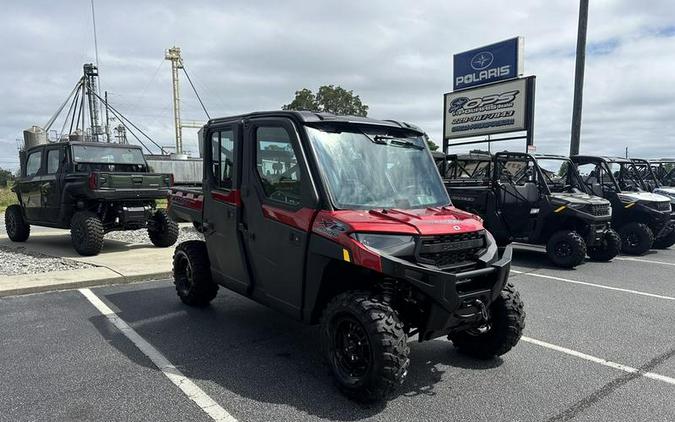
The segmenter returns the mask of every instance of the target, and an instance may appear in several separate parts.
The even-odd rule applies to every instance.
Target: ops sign
[[[518,37],[453,55],[453,90],[459,90],[471,87],[518,77],[523,74],[523,60],[522,51],[524,42],[522,37]]]

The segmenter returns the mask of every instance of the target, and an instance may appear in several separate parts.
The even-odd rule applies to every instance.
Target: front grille
[[[458,234],[443,235],[430,237],[422,237],[417,257],[420,263],[432,264],[441,268],[462,267],[472,265],[476,263],[476,254],[485,247],[485,238],[484,231],[480,231]]]
[[[585,211],[590,214],[594,216],[606,216],[610,214],[610,204],[592,204],[585,207],[584,208]]]
[[[671,211],[671,203],[669,202],[649,202],[645,204],[650,208],[654,209],[658,211]]]

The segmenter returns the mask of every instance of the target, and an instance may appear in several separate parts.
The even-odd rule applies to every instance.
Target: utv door
[[[42,206],[42,220],[50,222],[57,222],[60,217],[61,205],[62,171],[65,151],[62,146],[50,146],[45,149],[44,159],[45,157],[45,170],[40,182],[40,190]]]
[[[40,147],[29,152],[26,158],[26,163],[22,177],[17,186],[21,196],[21,204],[24,209],[26,217],[29,221],[40,221],[41,215],[41,193],[40,189],[42,169],[42,156],[44,148]]]
[[[515,159],[508,158],[497,154],[494,167],[495,168],[494,181],[496,185],[497,209],[501,210],[501,216],[504,223],[513,238],[527,238],[533,233],[538,215],[540,199],[540,194],[535,169],[526,158],[519,157]]]
[[[212,273],[218,283],[243,294],[248,294],[250,282],[243,250],[243,243],[238,231],[237,224],[241,217],[240,192],[238,188],[241,178],[241,135],[237,125],[210,128],[205,135],[205,163],[211,163],[204,168],[204,179],[203,183],[204,201],[203,226]]]
[[[244,215],[241,230],[245,234],[247,254],[250,260],[254,285],[254,295],[271,306],[300,319],[301,303],[308,236],[316,208],[316,195],[306,163],[304,152],[294,125],[289,119],[260,118],[247,122],[244,159],[246,163],[242,187],[242,196]]]

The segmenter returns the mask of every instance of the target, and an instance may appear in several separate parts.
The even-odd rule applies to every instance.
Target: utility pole
[[[574,92],[570,150],[570,155],[579,155],[583,94],[583,88],[585,64],[586,36],[587,32],[588,14],[589,0],[580,0],[576,56]]]
[[[178,70],[183,68],[183,65],[180,48],[175,46],[165,51],[165,59],[171,61],[172,69],[173,104],[174,114],[174,120],[176,144],[176,154],[181,154],[183,149],[182,146],[182,130],[180,118],[180,104],[179,79]]]

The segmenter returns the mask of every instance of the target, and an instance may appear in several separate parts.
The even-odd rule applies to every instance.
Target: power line
[[[192,81],[183,63],[182,69],[188,80],[188,81],[192,88],[202,108],[206,115],[209,120],[211,119],[209,114],[207,110]]]
[[[120,118],[121,123],[124,125],[123,119],[142,134],[144,136],[153,144],[160,149],[161,153],[165,153],[164,148],[157,143],[151,138],[143,131],[139,128],[132,122],[118,111],[112,106],[98,95],[94,93],[95,96],[99,98],[105,105],[107,107]]]

